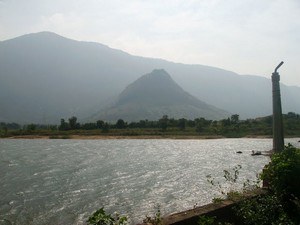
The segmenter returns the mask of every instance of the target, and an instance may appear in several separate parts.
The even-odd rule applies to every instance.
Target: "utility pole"
[[[282,65],[284,62],[282,61],[275,69],[275,70],[272,74],[272,78],[273,108],[273,151],[276,153],[281,152],[284,148],[284,137],[283,130],[282,111],[281,100],[280,87],[279,80],[280,82],[280,77],[278,72],[277,71]]]

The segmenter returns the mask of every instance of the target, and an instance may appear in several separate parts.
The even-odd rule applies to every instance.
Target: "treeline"
[[[194,130],[196,133],[220,135],[229,135],[231,134],[235,136],[251,134],[260,135],[272,135],[272,116],[263,117],[254,119],[240,120],[239,115],[235,114],[230,117],[218,121],[214,120],[207,120],[204,118],[197,118],[193,120],[188,120],[184,118],[178,119],[170,118],[166,115],[156,121],[142,120],[138,122],[127,122],[120,118],[116,123],[110,123],[100,120],[99,120],[94,123],[86,123],[82,124],[78,123],[76,117],[69,118],[67,123],[63,118],[58,128],[60,130],[74,130],[78,129],[87,130],[101,129],[104,133],[112,129],[160,129],[161,131],[176,130],[176,129],[181,131]],[[283,117],[284,126],[286,134],[295,135],[300,134],[300,115],[290,111],[288,114],[284,114]]]
[[[0,122],[0,129],[5,130],[57,130],[58,128],[58,126],[56,125],[48,125],[36,124],[30,123],[32,124],[23,125],[23,126],[17,123],[10,123]]]
[[[73,130],[87,130],[102,129],[102,131],[106,131],[114,129],[159,129],[162,131],[166,131],[169,129],[177,129],[183,131],[190,128],[194,128],[198,132],[212,132],[216,133],[219,126],[228,127],[232,125],[237,126],[239,123],[239,115],[232,115],[231,118],[219,121],[207,120],[203,118],[199,118],[192,120],[188,120],[184,118],[179,119],[169,118],[166,114],[162,118],[156,121],[145,120],[141,120],[137,122],[127,122],[122,119],[117,120],[115,123],[110,123],[100,120],[99,120],[94,123],[87,123],[81,124],[77,122],[77,118],[73,116],[66,121],[65,119],[61,119],[61,123],[57,128],[62,131]]]
[[[85,134],[91,134],[104,133],[126,135],[154,135],[166,134],[195,135],[221,135],[227,137],[242,137],[248,135],[272,135],[272,116],[263,117],[254,119],[240,120],[239,115],[235,114],[230,117],[218,121],[214,120],[207,120],[204,118],[197,118],[193,120],[189,120],[184,118],[179,119],[171,118],[165,115],[156,121],[145,120],[141,120],[137,122],[127,122],[122,119],[120,119],[113,123],[100,120],[95,122],[83,123],[79,123],[75,116],[71,117],[66,120],[62,118],[59,125],[48,125],[30,124],[23,126],[21,126],[15,123],[0,123],[0,127],[2,136],[8,133],[9,130],[17,131],[18,130],[20,134],[35,133],[48,134],[57,133],[61,132],[73,134],[80,134],[86,131]],[[300,115],[292,112],[283,115],[284,131],[286,135],[300,135]],[[12,134],[17,135],[17,132],[12,132]]]

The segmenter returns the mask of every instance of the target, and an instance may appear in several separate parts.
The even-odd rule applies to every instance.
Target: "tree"
[[[116,124],[116,128],[119,129],[124,129],[126,126],[126,124],[123,119],[119,119]]]
[[[239,115],[237,114],[235,114],[231,116],[231,123],[233,124],[237,124],[239,121]]]
[[[92,130],[97,128],[97,127],[96,123],[86,123],[81,125],[81,129],[88,130]]]
[[[6,125],[5,127],[3,127],[4,134],[7,135],[8,129]]]
[[[81,126],[79,125],[81,124],[77,123],[77,117],[74,116],[68,119],[69,121],[70,130],[71,129],[74,130],[72,129],[77,129]]]
[[[96,124],[98,129],[102,129],[104,125],[104,121],[100,120],[97,120]]]
[[[237,132],[241,131],[240,130],[239,115],[237,114],[235,114],[231,116],[231,123],[233,127],[232,126],[233,131]]]
[[[64,119],[61,119],[61,124],[60,122],[59,130],[63,130],[64,131],[69,129],[69,124],[67,122],[66,123]]]
[[[186,126],[186,119],[182,118],[178,120],[178,128],[181,130],[185,130]]]
[[[34,124],[30,124],[26,126],[27,131],[31,132],[32,131],[36,130],[36,127],[38,127]]]
[[[219,124],[218,121],[212,121],[210,127],[210,131],[215,134],[219,134],[220,132]]]
[[[198,132],[202,132],[204,129],[204,127],[208,126],[210,123],[211,122],[206,120],[202,117],[200,118],[195,119],[195,124],[197,133]]]
[[[105,133],[109,131],[109,124],[106,122],[105,122],[102,128],[102,132]]]
[[[139,127],[142,128],[146,128],[147,124],[147,120],[140,120],[139,123]]]
[[[168,126],[173,127],[177,127],[178,125],[178,120],[176,120],[173,118],[169,118],[168,121]]]
[[[300,116],[293,112],[287,112],[289,113],[285,116],[288,118],[298,119],[297,118],[297,116]]]
[[[231,125],[231,121],[230,118],[226,118],[228,119],[224,119],[219,122],[221,122],[221,126],[224,127],[229,127]]]
[[[168,125],[168,117],[169,116],[165,115],[160,119],[159,120],[159,127],[164,131],[167,129]]]
[[[49,125],[48,130],[49,128],[52,132],[53,131],[57,130],[57,125]]]

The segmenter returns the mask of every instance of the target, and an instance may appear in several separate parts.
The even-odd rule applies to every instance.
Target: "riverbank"
[[[34,134],[36,135],[19,135],[7,137],[1,137],[0,139],[67,139],[88,140],[96,140],[117,139],[177,139],[181,140],[188,139],[218,139],[229,138],[224,136],[218,135],[211,135],[205,136],[197,135],[129,135],[76,135],[38,135]],[[272,136],[266,135],[248,135],[250,136],[240,137],[235,137],[238,138],[259,138],[263,139],[268,138],[272,138]],[[296,138],[294,137],[287,137],[290,138]]]
[[[242,203],[243,201],[256,198],[256,199],[267,194],[267,189],[263,188],[257,188],[244,193],[240,193],[236,198],[231,198],[218,201],[220,202],[211,203],[180,212],[165,216],[162,220],[162,225],[195,225],[199,224],[199,216],[205,216],[213,218],[219,222],[225,223],[236,224],[240,224],[241,220],[236,214],[234,207],[237,207],[237,205]],[[147,225],[145,224],[139,224],[142,225]]]

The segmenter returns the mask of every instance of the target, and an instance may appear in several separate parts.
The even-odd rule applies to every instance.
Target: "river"
[[[202,205],[211,202],[212,198],[217,197],[219,192],[207,182],[206,176],[209,175],[221,181],[223,176],[223,170],[228,170],[238,165],[242,166],[239,177],[239,186],[247,179],[256,180],[256,175],[269,161],[269,157],[263,156],[250,156],[252,150],[266,151],[272,149],[272,139],[249,139],[244,138],[240,139],[184,140],[132,140],[48,140],[42,139],[28,140],[24,139],[20,140],[0,139],[0,224],[28,224],[32,225],[65,224],[85,224],[88,217],[94,211],[103,206],[110,213],[117,211],[130,216],[134,222],[140,221],[148,214],[154,211],[155,206],[159,204],[163,214],[168,214],[191,208],[195,205]],[[284,142],[289,142],[299,147],[298,139],[288,139]],[[236,151],[243,151],[238,155]]]

